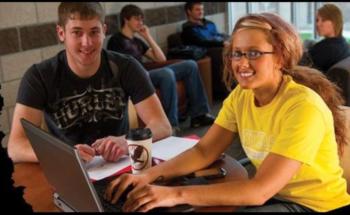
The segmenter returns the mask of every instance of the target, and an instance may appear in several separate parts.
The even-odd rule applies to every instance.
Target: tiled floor
[[[200,137],[204,136],[205,132],[206,133],[210,126],[208,126],[197,128],[191,128],[190,125],[190,118],[188,117],[186,121],[180,123],[181,132],[180,132],[176,135],[182,137],[190,135],[195,134]],[[236,138],[226,151],[227,154],[238,160],[239,160],[246,157],[245,153],[242,148],[240,144],[239,138]],[[212,108],[211,114],[215,116],[216,117],[222,105],[222,101],[215,101]],[[247,165],[245,166],[248,171],[248,172],[251,177],[254,173],[254,167],[251,165]]]

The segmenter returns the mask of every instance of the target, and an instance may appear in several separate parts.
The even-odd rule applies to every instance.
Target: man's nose
[[[89,35],[85,34],[84,34],[82,38],[82,45],[84,46],[88,46],[92,44],[92,40]]]

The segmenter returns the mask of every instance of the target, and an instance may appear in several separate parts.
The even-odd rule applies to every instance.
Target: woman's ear
[[[283,68],[284,62],[283,58],[280,56],[276,56],[275,59],[274,69],[278,69],[279,70]]]

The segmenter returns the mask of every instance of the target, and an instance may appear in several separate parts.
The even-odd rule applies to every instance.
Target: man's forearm
[[[155,61],[160,62],[166,61],[166,58],[163,52],[156,42],[154,40],[152,37],[149,37],[146,39],[150,46],[153,52],[154,58],[155,56]]]
[[[153,125],[151,124],[147,126],[147,127],[151,129],[153,136],[153,142],[163,139],[170,136],[172,132],[171,127],[170,125],[166,125],[165,123],[158,123]]]
[[[14,163],[25,162],[38,162],[38,160],[36,156],[34,151],[28,141],[28,144],[22,144],[22,146],[16,146],[8,147],[8,152],[9,156],[12,160]],[[17,141],[15,144],[19,144]]]

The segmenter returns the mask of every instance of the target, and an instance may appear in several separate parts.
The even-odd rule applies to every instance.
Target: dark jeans
[[[208,113],[210,111],[209,108],[207,96],[206,96],[200,76],[197,63],[192,60],[186,60],[160,68],[149,71],[150,77],[152,82],[155,87],[160,89],[161,94],[160,99],[165,112],[172,126],[178,126],[178,101],[176,89],[176,81],[180,80],[184,81],[186,90],[186,94],[188,101],[188,113],[192,118],[201,115]]]
[[[249,206],[240,208],[234,212],[314,212],[314,211],[306,207],[292,202],[288,202],[279,200],[273,198],[269,200],[263,205],[261,206]]]

